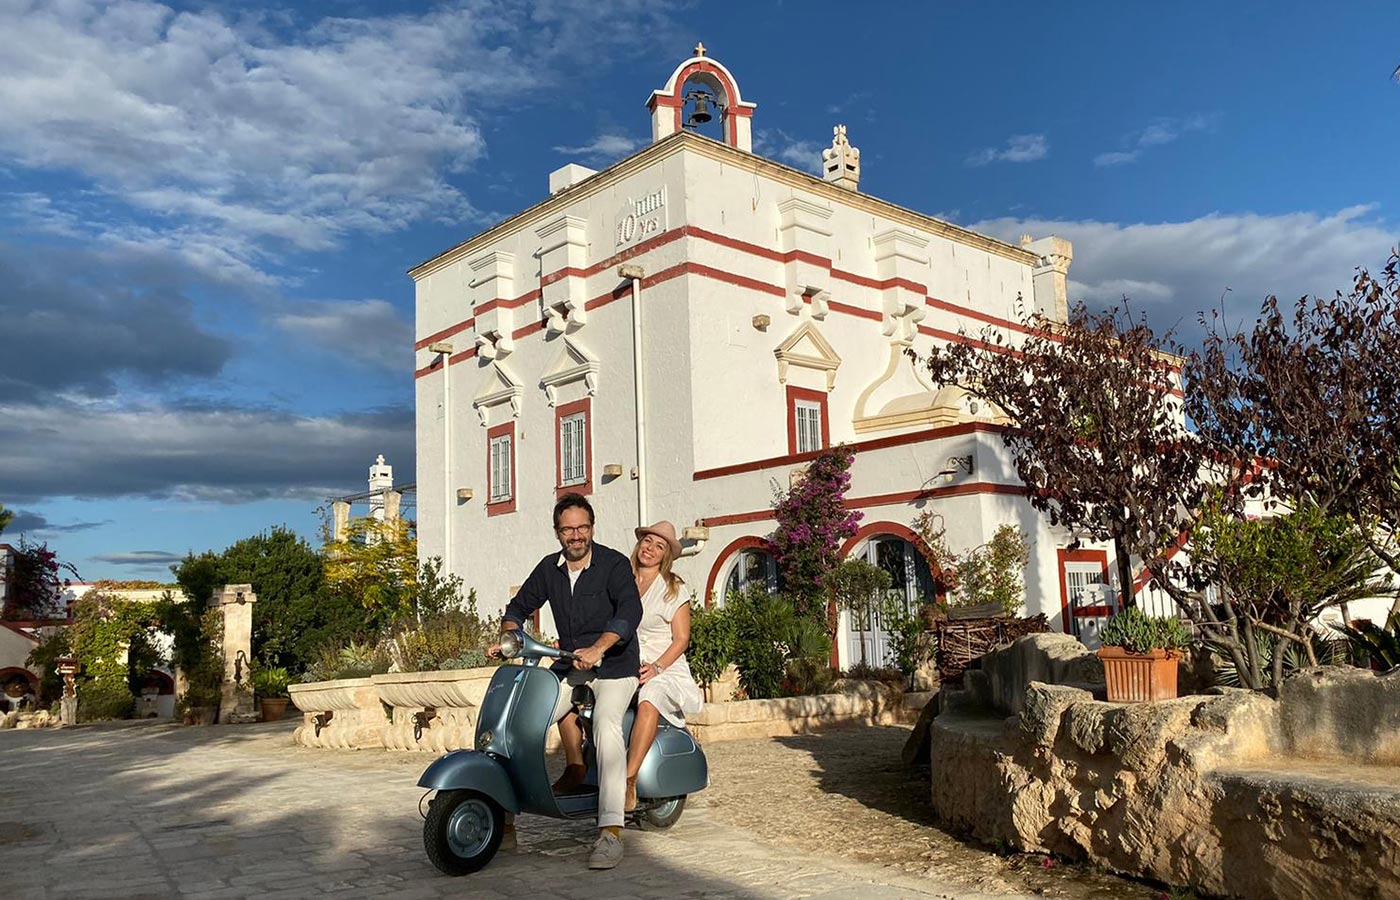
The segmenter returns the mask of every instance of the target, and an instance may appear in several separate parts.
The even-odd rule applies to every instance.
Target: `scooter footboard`
[[[639,771],[636,786],[638,797],[663,798],[687,795],[705,789],[709,784],[707,761],[699,746],[687,731],[662,725]]]
[[[465,789],[479,791],[497,802],[502,808],[511,813],[520,813],[520,806],[514,788],[506,771],[502,764],[487,754],[477,750],[458,750],[447,754],[432,763],[424,772],[418,782],[418,786],[429,789],[444,790],[458,790]]]

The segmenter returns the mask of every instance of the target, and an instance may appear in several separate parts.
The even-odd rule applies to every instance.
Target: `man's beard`
[[[563,552],[568,561],[575,562],[579,561],[586,557],[591,550],[593,545],[591,540],[585,542],[577,549],[567,543],[563,548]]]

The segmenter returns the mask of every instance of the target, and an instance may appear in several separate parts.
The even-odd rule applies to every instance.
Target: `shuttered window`
[[[489,448],[490,456],[490,502],[500,502],[508,500],[513,496],[512,469],[512,441],[508,434],[491,439]]]
[[[796,400],[794,406],[796,421],[796,452],[803,453],[822,449],[822,408],[820,403],[802,400]]]
[[[560,485],[565,487],[583,484],[587,481],[587,413],[580,412],[559,418],[559,461]]]

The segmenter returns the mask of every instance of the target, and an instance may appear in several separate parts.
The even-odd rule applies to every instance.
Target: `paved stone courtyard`
[[[289,722],[239,727],[195,728],[148,724],[103,726],[61,731],[0,732],[0,897],[18,898],[295,898],[321,896],[417,898],[443,897],[498,898],[827,898],[1154,897],[1144,887],[1091,872],[1034,869],[955,841],[880,800],[881,778],[859,778],[868,795],[848,790],[839,776],[823,780],[813,762],[825,752],[847,772],[857,761],[898,749],[901,728],[801,738],[716,745],[711,755],[714,787],[701,796],[669,833],[626,833],[627,859],[613,872],[593,873],[583,867],[592,826],[522,817],[520,851],[501,855],[480,874],[454,879],[436,873],[422,851],[416,778],[427,756],[380,752],[340,753],[291,748]],[[901,821],[905,830],[891,837],[884,829]]]

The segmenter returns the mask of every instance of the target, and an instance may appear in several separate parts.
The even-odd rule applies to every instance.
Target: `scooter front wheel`
[[[639,826],[644,830],[661,830],[671,828],[680,817],[685,807],[686,795],[669,798],[659,801],[642,811],[637,820]]]
[[[439,792],[429,805],[424,824],[424,846],[429,859],[440,871],[453,876],[463,875],[478,871],[492,859],[500,846],[504,832],[504,811],[498,803],[483,793],[470,790],[447,790]]]

